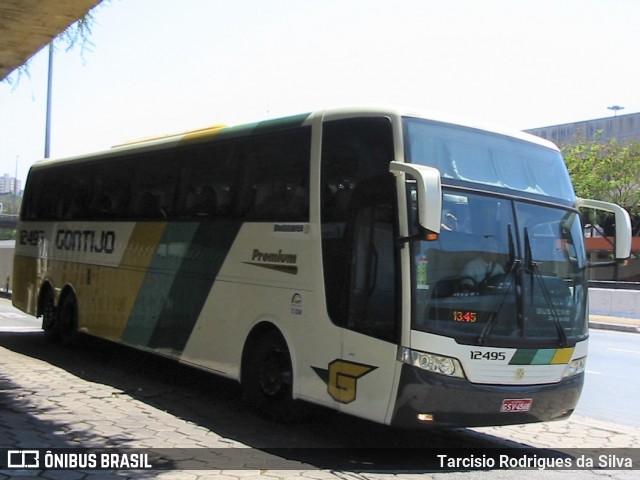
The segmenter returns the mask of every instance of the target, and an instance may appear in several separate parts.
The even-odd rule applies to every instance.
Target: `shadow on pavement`
[[[312,407],[310,418],[301,423],[281,424],[263,418],[244,408],[240,402],[240,388],[237,383],[158,356],[101,340],[87,337],[71,350],[46,342],[41,332],[20,333],[0,332],[0,346],[60,368],[84,380],[111,386],[115,392],[123,393],[144,403],[205,428],[225,438],[296,461],[313,464],[325,468],[334,469],[357,465],[358,470],[366,469],[372,454],[376,459],[372,469],[379,470],[383,461],[395,466],[394,456],[375,454],[375,449],[402,448],[424,449],[521,448],[528,446],[466,429],[418,431],[397,430],[321,408]],[[0,369],[0,406],[4,409],[28,412],[30,407],[24,392],[19,392],[6,374]],[[418,466],[421,456],[417,455],[411,459]],[[46,428],[54,432],[60,425],[51,425]],[[113,445],[118,445],[118,435],[113,436]],[[51,447],[61,448],[67,446],[62,442]],[[431,469],[427,463],[420,468],[424,471]],[[356,460],[356,451],[363,461]],[[0,433],[5,433],[1,425]]]

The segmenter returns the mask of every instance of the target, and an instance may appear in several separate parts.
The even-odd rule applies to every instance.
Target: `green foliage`
[[[17,236],[17,229],[5,228],[0,227],[0,241],[11,240],[15,240]]]
[[[579,197],[591,198],[615,203],[626,209],[634,220],[637,231],[640,212],[640,142],[636,140],[630,142],[620,143],[615,138],[600,142],[597,136],[592,140],[587,140],[583,138],[575,138],[570,142],[560,146],[576,192]]]

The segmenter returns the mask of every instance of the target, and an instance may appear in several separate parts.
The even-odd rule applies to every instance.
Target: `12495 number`
[[[506,360],[506,352],[489,351],[485,352],[481,351],[471,351],[470,356],[472,360],[483,360],[498,361],[502,361]]]

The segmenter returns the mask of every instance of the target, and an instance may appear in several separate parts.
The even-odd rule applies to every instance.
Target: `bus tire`
[[[63,346],[68,347],[74,346],[77,342],[78,339],[77,304],[75,297],[71,292],[63,297],[58,310],[57,321],[60,339]]]
[[[51,290],[44,292],[40,304],[40,310],[42,317],[42,328],[44,332],[44,339],[51,342],[56,342],[60,340],[60,334],[57,316],[57,310],[55,306],[55,299]]]
[[[254,341],[250,341],[247,345],[247,351],[242,364],[242,374],[241,378],[243,403],[265,417],[283,422],[291,422],[299,420],[304,416],[304,406],[292,398],[293,376],[293,371],[289,352],[286,343],[278,331],[272,330],[266,332]]]

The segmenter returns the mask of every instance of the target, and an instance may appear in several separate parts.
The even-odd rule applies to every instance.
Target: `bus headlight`
[[[401,361],[408,364],[431,372],[454,377],[465,378],[460,362],[454,358],[417,351],[407,348],[401,348]]]
[[[571,361],[567,366],[563,375],[563,377],[570,377],[579,374],[583,373],[585,371],[586,363],[586,357],[582,357]]]

